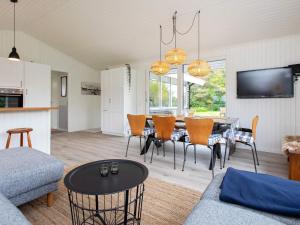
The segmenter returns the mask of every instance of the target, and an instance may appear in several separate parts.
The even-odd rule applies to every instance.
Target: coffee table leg
[[[124,211],[124,225],[127,225],[127,219],[128,205],[128,200],[129,190],[126,190],[125,192],[125,196]]]

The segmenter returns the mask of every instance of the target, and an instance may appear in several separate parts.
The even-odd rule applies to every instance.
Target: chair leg
[[[172,141],[173,145],[174,155],[174,171],[176,168],[176,150],[175,141]]]
[[[128,141],[126,151],[125,157],[127,157],[128,151],[130,140],[132,136],[131,135],[128,137]]]
[[[255,142],[253,143],[256,156],[256,160],[258,166],[259,165],[259,161],[257,151]]]
[[[249,145],[251,148],[253,158],[253,162],[255,170],[255,173],[257,173],[256,162],[255,158],[254,151],[253,147],[250,145]]]
[[[165,142],[163,140],[163,155],[165,158]]]
[[[9,133],[6,144],[6,149],[8,149],[10,145],[11,135],[10,133]]]
[[[142,151],[141,136],[139,136],[140,146],[140,151]]]
[[[209,146],[208,146],[211,151],[211,161],[212,165],[211,163],[212,167],[211,169],[212,171],[212,178],[214,178],[214,152],[213,148],[212,148]]]
[[[225,148],[224,155],[223,168],[225,168],[226,157],[228,144],[228,138],[226,141]]]
[[[154,150],[155,146],[155,142],[154,141],[152,142],[153,144],[152,150],[150,163],[152,163],[153,155]]]
[[[27,137],[28,147],[31,148],[32,148],[32,146],[30,134],[31,133],[27,132]]]
[[[157,146],[156,147],[157,151],[157,155],[159,155],[159,150]],[[157,139],[157,141],[158,141],[158,140]]]
[[[23,147],[23,133],[20,133],[20,147]]]
[[[196,165],[196,145],[194,145],[194,162]]]
[[[54,198],[53,193],[51,193],[51,192],[47,194],[47,206],[49,207],[53,206],[54,202]]]
[[[190,145],[189,143],[186,147],[184,142],[184,159],[182,169],[183,172],[184,170],[186,159],[187,150]]]

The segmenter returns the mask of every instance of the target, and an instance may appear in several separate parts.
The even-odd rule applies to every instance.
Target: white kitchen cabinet
[[[6,58],[0,58],[0,88],[23,88],[24,70],[24,63],[21,61],[11,61]]]
[[[50,67],[51,66],[34,63],[28,62],[24,62],[24,78],[25,76],[24,85],[24,107],[50,107],[51,105],[51,71]]]
[[[127,67],[123,67],[119,68],[101,71],[101,75],[101,129],[104,134],[120,135],[122,136],[127,134],[128,128],[127,113],[136,113],[136,105],[135,82],[135,71],[131,69],[131,76],[129,77],[128,71]]]

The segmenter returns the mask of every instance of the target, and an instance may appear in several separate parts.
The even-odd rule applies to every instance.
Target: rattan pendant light
[[[169,64],[161,59],[161,51],[162,35],[162,28],[160,25],[160,60],[155,62],[151,65],[151,72],[157,75],[161,76],[167,74],[169,72],[170,68]]]
[[[198,11],[198,41],[197,39],[198,45],[198,56],[197,60],[194,60],[190,65],[189,63],[188,70],[189,74],[196,77],[202,77],[206,76],[210,73],[211,69],[210,66],[207,61],[203,60],[200,60],[200,11]]]
[[[186,55],[187,56],[184,50],[180,48],[177,48],[177,30],[176,26],[177,18],[177,10],[172,17],[173,21],[173,35],[175,39],[175,47],[167,52],[165,55],[166,62],[173,65],[180,65],[184,63],[186,59]]]

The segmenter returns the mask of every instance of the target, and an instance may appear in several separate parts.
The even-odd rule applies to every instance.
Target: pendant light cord
[[[14,48],[15,46],[15,1],[14,3]]]
[[[161,62],[161,57],[162,53],[161,55],[162,49],[161,51],[162,46],[161,48],[162,38],[162,27],[160,24],[160,60]]]
[[[200,9],[197,13],[198,17],[198,60],[200,60]]]
[[[170,41],[164,41],[161,37],[161,43],[162,43],[167,46],[168,45],[170,45],[174,40],[175,38],[175,49],[177,44],[177,39],[176,34],[178,34],[182,36],[188,34],[190,32],[194,25],[196,20],[197,15],[198,17],[198,33],[199,33],[199,26],[200,22],[199,23],[200,17],[200,10],[196,12],[193,18],[192,24],[190,26],[186,31],[182,32],[177,29],[177,11],[175,11],[172,18],[173,20],[173,33],[172,37]],[[198,39],[200,39],[200,34],[199,34],[198,35]]]

